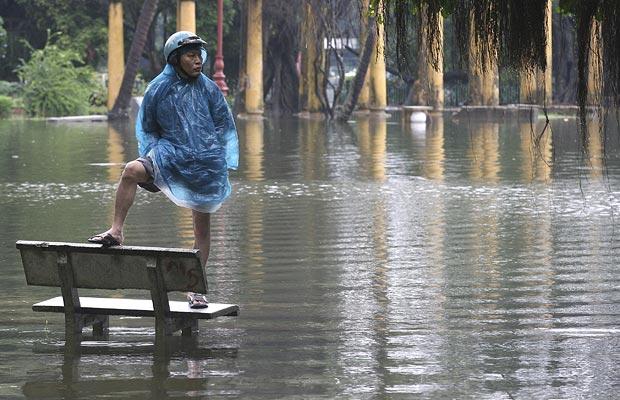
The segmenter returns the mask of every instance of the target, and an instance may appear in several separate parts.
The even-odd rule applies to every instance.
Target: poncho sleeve
[[[156,118],[156,102],[153,95],[154,89],[152,86],[147,89],[140,107],[136,123],[136,137],[138,141],[138,149],[140,157],[145,157],[160,138],[159,130],[160,132],[159,125]]]
[[[217,86],[213,85],[215,88],[211,90],[210,103],[211,113],[215,128],[216,134],[220,140],[225,150],[225,160],[227,164],[227,168],[235,170],[238,168],[239,158],[239,145],[236,127],[232,113],[224,96]]]

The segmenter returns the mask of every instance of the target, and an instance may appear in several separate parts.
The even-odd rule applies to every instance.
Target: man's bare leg
[[[195,241],[194,242],[194,248],[200,249],[200,258],[202,266],[206,269],[208,259],[210,250],[210,213],[204,213],[192,210],[193,225]],[[193,308],[202,308],[207,306],[207,298],[199,294],[188,293],[188,298],[190,301],[190,306]]]
[[[200,257],[203,268],[206,268],[210,250],[210,213],[204,213],[192,210],[194,237],[195,238],[194,247],[200,250]]]
[[[98,235],[102,237],[109,234],[115,238],[121,244],[124,238],[123,233],[123,226],[129,210],[134,200],[138,183],[146,182],[149,178],[148,174],[141,162],[135,160],[126,164],[121,176],[116,193],[113,223],[110,229]]]

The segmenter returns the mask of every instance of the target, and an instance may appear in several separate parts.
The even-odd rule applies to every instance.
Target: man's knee
[[[134,160],[126,164],[121,176],[121,180],[129,181],[137,183],[146,181],[148,177],[145,169],[143,165],[138,161]]]

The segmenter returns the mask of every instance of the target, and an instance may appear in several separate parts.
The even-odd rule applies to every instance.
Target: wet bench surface
[[[184,292],[207,293],[207,283],[197,250],[152,247],[118,246],[106,248],[96,244],[31,241],[17,241],[16,246],[20,251],[26,279],[29,285],[59,287],[62,295],[34,304],[32,308],[36,311],[65,313],[65,331],[81,335],[83,327],[92,325],[94,335],[107,335],[110,315],[155,317],[156,335],[170,335],[179,330],[183,335],[190,336],[198,333],[198,319],[211,319],[221,316],[237,316],[239,311],[238,305],[211,303],[205,309],[191,309],[186,301],[169,301],[168,292]],[[151,299],[133,299],[102,297],[80,297],[77,289],[141,289],[150,291]]]

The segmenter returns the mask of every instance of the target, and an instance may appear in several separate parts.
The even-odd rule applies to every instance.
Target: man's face
[[[202,68],[201,50],[191,50],[186,52],[180,56],[179,66],[185,74],[191,78],[195,78],[199,76]]]

